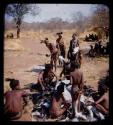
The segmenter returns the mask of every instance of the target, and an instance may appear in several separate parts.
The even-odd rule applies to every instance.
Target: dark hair
[[[60,35],[64,33],[62,32],[60,32],[55,34]]]
[[[6,78],[6,81],[10,81],[10,87],[13,89],[17,88],[15,87],[19,85],[19,80],[12,79],[8,78]]]
[[[94,46],[90,45],[91,48],[94,48],[92,47]]]
[[[103,95],[109,88],[109,75],[106,76],[101,78],[98,83],[98,91],[100,95]]]
[[[72,71],[79,68],[79,63],[78,62],[72,61],[71,64],[71,69]]]
[[[46,40],[48,40],[47,36],[45,39]]]
[[[45,71],[48,71],[53,68],[51,64],[45,64]]]
[[[59,100],[60,96],[62,93],[63,91],[64,93],[64,83],[62,81],[61,83],[57,88],[57,90],[55,96],[56,100]]]

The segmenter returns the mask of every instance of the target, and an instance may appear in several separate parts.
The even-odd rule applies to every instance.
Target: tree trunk
[[[17,28],[17,38],[20,38],[20,25],[18,25]]]

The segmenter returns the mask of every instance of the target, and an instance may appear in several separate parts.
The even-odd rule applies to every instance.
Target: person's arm
[[[95,104],[99,104],[101,102],[105,99],[105,95],[103,95],[100,99],[95,102]]]
[[[56,47],[58,50],[58,56],[60,53],[60,49],[59,44],[56,39]]]
[[[82,72],[81,76],[81,80],[80,89],[81,92],[83,90],[84,82],[84,77]]]
[[[70,74],[70,84],[73,84],[73,79],[71,73]]]
[[[44,87],[45,88],[43,84],[44,80],[43,79],[43,74],[45,72],[42,72],[41,74],[40,72],[37,83],[39,83],[41,86],[44,91]]]
[[[56,74],[53,73],[55,78],[56,78],[56,82],[58,79],[57,77]]]

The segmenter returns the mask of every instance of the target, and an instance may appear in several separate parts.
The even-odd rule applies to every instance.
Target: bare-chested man
[[[64,41],[62,35],[64,33],[61,32],[56,34],[58,35],[58,37],[56,41],[56,47],[58,48],[58,52],[59,56],[63,56],[61,57],[65,58],[66,50],[66,46],[65,48]],[[59,64],[60,66],[60,62],[59,60]]]
[[[50,60],[52,67],[54,64],[55,70],[56,71],[57,62],[58,54],[58,50],[56,46],[57,45],[53,45],[55,44],[49,42],[48,38],[45,38],[45,40],[42,40],[41,43],[45,43],[51,54],[51,62]]]
[[[72,102],[73,112],[73,116],[77,115],[76,114],[75,108],[77,105],[77,112],[80,112],[80,94],[81,94],[84,82],[83,77],[83,73],[80,71],[79,66],[77,63],[73,62],[72,61],[71,66],[70,81],[72,85],[71,93],[72,97]],[[78,104],[75,103],[78,101]]]
[[[62,84],[58,86],[57,89],[57,90],[54,94],[52,98],[51,106],[49,111],[50,113],[51,118],[56,118],[62,115],[63,113],[64,115],[64,113],[68,107],[70,105],[66,104],[66,102],[64,98],[62,93],[64,92],[64,85]],[[61,106],[63,102],[64,106],[62,108]]]
[[[45,70],[40,73],[38,79],[37,84],[40,84],[41,86],[41,90],[45,90],[48,86],[49,84],[50,86],[52,82],[55,77],[57,81],[57,77],[54,73],[52,69],[52,65],[50,64],[46,64],[45,66]]]
[[[7,80],[10,81],[10,86],[12,90],[11,91],[7,91],[4,95],[5,96],[4,101],[5,101],[4,108],[4,113],[7,119],[10,120],[19,119],[22,115],[22,111],[24,107],[22,106],[24,106],[23,103],[24,105],[23,101],[24,103],[23,97],[27,94],[28,94],[29,89],[28,91],[22,90],[20,90],[20,85],[19,80],[11,79]]]
[[[105,85],[104,90],[105,93],[101,96],[99,100],[98,100],[94,103],[97,109],[103,113],[107,115],[108,115],[109,111],[109,90],[107,86],[105,84],[104,87]]]

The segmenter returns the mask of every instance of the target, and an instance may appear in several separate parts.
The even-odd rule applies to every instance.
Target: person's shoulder
[[[83,73],[81,70],[82,69],[78,69],[74,71],[78,73],[80,74],[84,74]]]
[[[4,95],[6,95],[12,92],[9,90],[5,92]]]

